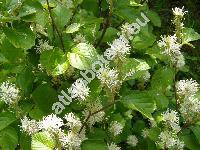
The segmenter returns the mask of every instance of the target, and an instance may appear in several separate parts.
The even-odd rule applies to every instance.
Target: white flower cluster
[[[2,83],[0,87],[0,99],[6,103],[6,104],[10,105],[14,103],[18,100],[19,96],[19,90],[16,86],[16,85],[11,83],[7,81],[6,81]]]
[[[47,40],[39,39],[38,44],[37,46],[36,44],[36,51],[37,53],[41,53],[45,51],[51,50],[55,47],[49,45],[49,44]]]
[[[127,140],[127,144],[128,144],[133,147],[135,147],[137,145],[138,141],[137,137],[135,135],[131,135],[129,136],[128,136]]]
[[[180,109],[179,109],[182,115],[186,120],[190,122],[191,121],[199,120],[200,116],[200,101],[199,99],[194,97],[195,96],[192,96],[184,100],[184,102],[180,104]]]
[[[171,133],[173,132],[168,131],[164,131],[160,133],[159,138],[160,141],[158,143],[161,147],[167,149],[165,148],[170,149],[172,149],[183,150],[184,146],[184,143],[181,141],[179,139],[176,134]]]
[[[107,67],[100,69],[97,73],[97,78],[101,80],[102,84],[105,85],[112,90],[113,89],[119,85],[120,83],[119,79],[118,78],[118,74],[117,70],[111,69]]]
[[[146,128],[142,130],[142,136],[143,138],[147,138],[149,135],[149,133],[148,128],[147,130]]]
[[[70,149],[80,149],[81,144],[85,139],[86,141],[85,133],[85,129],[84,127],[80,133],[79,132],[82,126],[82,124],[79,118],[74,115],[73,113],[69,113],[64,116],[65,121],[66,119],[66,125],[62,119],[53,114],[47,116],[42,119],[41,121],[31,120],[26,117],[25,116],[22,120],[21,118],[21,129],[25,132],[30,135],[34,135],[33,134],[41,131],[43,132],[47,132],[50,136],[52,138],[61,144],[63,148]],[[69,128],[68,132],[66,134],[65,131],[61,129],[64,126],[68,126]]]
[[[98,102],[94,102],[90,103],[89,104],[85,110],[83,112],[83,116],[84,114],[85,118],[89,118],[87,117],[90,116],[87,123],[91,126],[95,124],[96,123],[103,121],[105,114],[105,112],[104,111],[99,111],[100,110],[104,107],[102,105],[101,103],[97,101]],[[95,114],[92,113],[97,112],[98,110],[99,112]],[[91,115],[92,114],[94,115]]]
[[[174,36],[161,36],[161,40],[159,41],[158,42],[158,46],[164,48],[164,52],[161,53],[167,56],[171,59],[171,61],[173,64],[174,65],[178,68],[180,68],[184,66],[185,65],[185,61],[183,56],[181,52],[180,53],[181,48],[181,44],[178,43],[176,35],[172,35]]]
[[[81,34],[76,34],[75,38],[72,40],[76,43],[87,43],[87,40],[84,38],[86,37]]]
[[[122,124],[116,121],[112,121],[111,124],[110,128],[109,129],[110,133],[111,133],[115,136],[116,136],[122,133],[123,129],[123,128]]]
[[[178,133],[181,129],[179,125],[179,119],[178,112],[177,112],[173,110],[167,109],[167,111],[163,113],[162,112],[163,119],[169,126],[170,124],[170,127],[176,132],[174,133]]]
[[[27,134],[31,135],[35,133],[39,132],[40,128],[39,127],[39,123],[35,120],[30,120],[29,118],[25,117],[22,119],[21,120],[21,125],[22,123],[21,127],[22,131],[26,132]]]
[[[117,58],[123,60],[127,54],[131,53],[130,52],[131,46],[130,48],[129,42],[125,37],[121,35],[119,38],[114,40],[112,44],[108,44],[110,45],[110,48],[106,49],[105,53],[104,51],[104,56],[106,56],[108,60],[113,60]]]
[[[49,115],[45,117],[43,117],[42,121],[39,122],[39,128],[42,130],[52,132],[56,132],[60,130],[60,126],[61,128],[64,124],[62,119],[58,117],[54,114],[50,114],[52,115]]]
[[[78,132],[80,129],[82,125],[82,124],[79,118],[77,117],[72,113],[69,113],[64,116],[64,117],[67,122],[66,125],[70,127],[70,129],[74,132]]]
[[[86,85],[88,84],[85,84],[83,79],[81,78],[78,79],[74,82],[69,90],[71,93],[71,97],[73,98],[77,98],[84,101],[89,95],[90,90],[88,86]]]
[[[81,143],[85,140],[87,139],[85,135],[85,128],[81,129],[83,125],[82,124],[79,118],[74,115],[73,113],[68,113],[70,114],[66,114],[64,118],[65,118],[67,122],[66,125],[70,128],[67,134],[61,134],[60,139],[61,143],[63,146],[63,147],[71,150],[72,149],[78,149],[76,150],[80,149]],[[79,134],[80,129],[81,131]]]
[[[178,91],[176,91],[179,96],[182,97],[188,97],[193,95],[198,91],[199,85],[195,80],[189,79],[191,80],[185,79],[187,80],[180,80],[180,81],[176,83],[176,90]]]
[[[150,71],[146,71],[144,75],[143,73],[142,79],[146,82],[149,81],[149,80],[151,76],[152,75],[148,72]]]
[[[180,110],[181,114],[184,118],[185,120],[190,122],[191,121],[199,120],[200,116],[200,101],[197,97],[196,99],[195,96],[199,89],[199,85],[196,81],[191,79],[190,80],[186,79],[188,80],[180,80],[180,81],[176,83],[176,88],[179,99],[178,100],[180,104]]]
[[[184,6],[181,8],[177,8],[179,7],[172,8],[173,14],[176,16],[184,17],[183,16],[188,12],[184,10]]]
[[[133,24],[126,23],[122,25],[121,30],[123,36],[126,37],[131,40],[133,39],[133,36],[135,33],[134,27],[133,29],[134,24]]]
[[[108,150],[121,150],[121,148],[116,145],[116,144],[112,142],[113,143],[106,145],[108,146]]]

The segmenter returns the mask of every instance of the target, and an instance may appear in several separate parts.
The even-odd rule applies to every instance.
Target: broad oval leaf
[[[68,53],[68,56],[70,64],[74,67],[81,70],[89,69],[94,61],[95,61],[98,55],[95,49],[92,45],[85,43],[79,43],[77,46],[72,49],[72,53]]]
[[[56,48],[52,50],[45,51],[41,54],[40,61],[41,65],[46,69],[48,73],[54,76],[56,76],[62,74],[67,70],[69,66],[69,61],[68,63],[67,57],[60,49]]]
[[[53,140],[47,132],[41,132],[37,133],[33,136],[31,146],[32,150],[53,150],[55,146],[55,144]]]
[[[8,128],[3,129],[5,130],[0,131],[0,148],[3,150],[15,150],[18,144],[18,135],[15,129],[16,128],[10,127]]]
[[[31,48],[31,47],[35,45],[35,33],[32,32],[31,29],[25,26],[21,26],[17,28],[12,28],[4,27],[3,30],[5,34],[10,42],[11,43],[17,48],[22,48],[26,50]]]
[[[0,131],[8,126],[16,120],[15,114],[14,114],[10,112],[4,112],[0,113]]]
[[[124,105],[130,109],[139,111],[141,113],[148,118],[152,118],[151,112],[152,114],[156,108],[155,102],[153,98],[148,91],[132,91],[129,95],[122,97],[122,101]]]

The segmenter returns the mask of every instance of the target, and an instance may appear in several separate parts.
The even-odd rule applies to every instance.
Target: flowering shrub
[[[188,46],[194,47],[192,42],[200,39],[200,35],[191,28],[187,28],[184,24],[185,15],[188,13],[184,7],[180,8],[176,7],[171,10],[173,31],[161,36],[157,36],[154,31],[155,28],[162,28],[159,15],[150,9],[146,1],[126,0],[17,0],[11,1],[3,0],[0,4],[0,111],[0,149],[5,150],[23,149],[28,150],[63,150],[98,150],[167,149],[178,150],[185,149],[198,150],[200,145],[200,111],[199,86],[198,82],[190,77],[183,75],[188,71],[183,47]]]

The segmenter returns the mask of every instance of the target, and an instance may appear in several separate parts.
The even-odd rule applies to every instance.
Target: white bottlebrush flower
[[[72,40],[76,43],[87,43],[87,40],[84,38],[86,37],[81,34],[76,34],[75,38]]]
[[[171,126],[171,127],[174,131],[179,132],[181,128],[180,129],[179,123],[179,119],[178,112],[177,112],[173,110],[168,109],[166,112],[162,113],[163,119],[167,124]]]
[[[180,104],[180,112],[182,116],[183,116],[185,120],[189,121],[197,119],[200,117],[200,101],[199,99],[194,97],[195,96],[191,96],[189,97],[184,99],[184,102]]]
[[[14,103],[18,100],[19,96],[19,90],[16,86],[16,85],[11,83],[7,81],[6,81],[2,83],[0,87],[0,99],[5,102],[5,103],[10,105]]]
[[[122,25],[121,30],[123,36],[131,40],[133,39],[133,35],[135,32],[132,24],[126,23]]]
[[[184,10],[184,6],[181,8],[177,8],[179,7],[172,8],[173,14],[176,16],[184,17],[183,16],[188,12]]]
[[[196,81],[191,79],[190,80],[186,79],[188,80],[180,80],[180,81],[176,83],[176,86],[177,94],[182,97],[183,95],[183,97],[187,97],[193,95],[198,91],[199,85]]]
[[[108,150],[121,150],[121,148],[116,145],[116,144],[112,142],[111,144],[108,144]]]
[[[22,130],[23,131],[30,135],[31,135],[38,132],[40,129],[39,130],[39,125],[36,120],[30,120],[29,118],[25,117],[22,119],[21,120],[21,126],[20,126]]]
[[[72,99],[73,98],[78,98],[82,100],[85,100],[89,95],[90,90],[88,86],[86,84],[82,78],[80,78],[76,80],[72,85],[70,89]]]
[[[69,150],[81,150],[81,143],[88,138],[85,138],[85,135],[72,132],[67,133],[69,134],[65,134],[61,136],[59,140],[60,140],[63,147]]]
[[[122,133],[123,129],[123,126],[121,125],[122,124],[116,121],[112,121],[111,124],[111,125],[109,129],[110,132],[115,136],[116,136]]]
[[[149,131],[147,129],[143,129],[142,132],[142,136],[143,138],[147,138],[149,135]]]
[[[49,115],[45,117],[43,117],[42,121],[39,122],[39,126],[41,130],[51,131],[55,132],[53,131],[58,131],[61,127],[62,126],[64,125],[63,120],[55,115],[56,114],[53,114]]]
[[[182,150],[184,146],[184,143],[178,139],[177,135],[176,135],[169,131],[162,131],[159,136],[160,142],[157,143],[163,148],[173,149]]]
[[[125,37],[121,35],[119,38],[114,40],[112,44],[108,44],[110,45],[110,48],[106,49],[105,53],[104,51],[104,56],[106,56],[108,60],[115,60],[113,59],[118,58],[122,60],[124,59],[126,55],[130,53],[131,46],[130,48],[129,42]]]
[[[102,84],[104,84],[109,88],[112,90],[113,89],[120,84],[120,81],[118,79],[118,72],[116,70],[108,68],[109,67],[107,67],[100,69],[97,73],[97,78],[101,80]]]
[[[67,122],[66,125],[70,127],[70,129],[74,132],[78,132],[81,128],[82,124],[79,118],[77,117],[72,113],[69,113],[65,115],[64,118],[65,118]]]
[[[172,35],[174,36],[161,36],[161,39],[162,40],[158,41],[158,46],[160,47],[164,47],[165,51],[163,53],[172,57],[172,56],[176,55],[180,55],[181,52],[180,51],[181,45],[177,42],[177,38],[176,35]]]
[[[128,136],[127,140],[127,144],[128,144],[133,147],[135,147],[137,145],[138,141],[137,137],[135,135],[131,135],[129,136]]]
[[[179,55],[175,58],[172,60],[173,64],[175,64],[177,68],[180,68],[184,66],[185,64],[185,60],[183,55],[181,55],[183,54]]]
[[[93,113],[102,109],[103,107],[101,103],[97,101],[98,102],[93,102],[88,105],[90,106],[86,106],[88,107],[83,111],[83,116],[84,114],[85,118],[88,118],[89,115]],[[103,111],[101,111],[91,116],[90,117],[87,123],[91,126],[95,124],[96,123],[103,121],[105,114],[105,112]]]
[[[181,48],[181,44],[179,44],[177,39],[176,35],[172,35],[174,36],[161,36],[161,40],[159,41],[158,42],[158,46],[164,48],[164,52],[161,53],[167,56],[171,59],[171,61],[173,64],[174,65],[178,68],[179,68],[185,65],[184,57],[183,56],[181,52],[180,53]]]
[[[55,47],[49,45],[48,41],[47,40],[39,39],[38,41],[38,45],[36,45],[36,51],[37,53],[41,53],[45,51],[51,50]]]
[[[148,72],[150,71],[146,71],[144,75],[141,77],[143,78],[145,82],[149,81],[149,80],[151,76],[152,75]]]

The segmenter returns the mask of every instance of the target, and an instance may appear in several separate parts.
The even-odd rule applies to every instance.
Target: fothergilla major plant
[[[167,10],[167,17],[162,19],[162,11],[154,8],[154,1],[138,0],[0,0],[0,7],[0,140],[0,150],[135,150],[157,150],[161,149],[168,150],[198,150],[200,145],[200,104],[199,77],[191,68],[194,64],[189,64],[200,57],[188,56],[188,51],[194,49],[200,37],[188,21],[191,14],[189,9],[185,6],[174,6]]]

